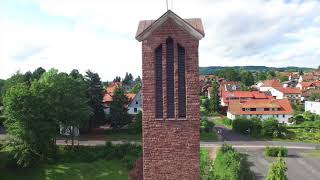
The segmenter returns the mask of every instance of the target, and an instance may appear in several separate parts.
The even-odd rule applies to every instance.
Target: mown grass
[[[218,141],[218,136],[215,131],[211,132],[202,132],[200,133],[200,137],[201,141],[211,142],[212,141]]]
[[[40,166],[36,168],[20,169],[12,169],[4,168],[0,169],[1,180],[54,180],[100,180],[98,179],[127,180],[128,178],[128,171],[124,164],[119,160],[99,160],[89,163],[82,162],[74,163],[64,163],[52,165],[45,164]]]

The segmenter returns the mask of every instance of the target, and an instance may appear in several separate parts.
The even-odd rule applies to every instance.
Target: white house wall
[[[314,113],[320,115],[320,102],[309,101],[305,101],[305,111],[311,111],[309,112]]]

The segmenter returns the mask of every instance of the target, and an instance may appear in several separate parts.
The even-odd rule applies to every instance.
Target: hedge
[[[278,157],[287,157],[288,155],[288,149],[284,147],[271,147],[267,146],[265,149],[265,151],[264,151],[266,156],[276,157],[280,156]]]

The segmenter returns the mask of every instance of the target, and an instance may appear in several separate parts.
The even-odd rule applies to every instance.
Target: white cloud
[[[99,0],[39,0],[38,4],[41,11],[51,16],[65,18],[72,22],[69,26],[46,23],[28,24],[21,21],[7,19],[6,21],[0,19],[0,36],[0,77],[7,77],[18,69],[25,71],[34,69],[39,66],[47,68],[54,67],[67,72],[74,68],[78,69],[83,72],[88,69],[98,72],[104,80],[110,80],[117,75],[124,75],[126,71],[131,72],[136,76],[141,74],[141,46],[134,38],[139,19],[157,19],[166,9],[165,1],[135,0],[136,1],[124,0],[111,1]],[[291,65],[315,67],[319,65],[320,52],[320,1],[311,1],[285,3],[277,0],[270,1],[256,0],[217,0],[213,1],[205,0],[174,0],[173,9],[177,14],[184,18],[195,17],[201,17],[204,24],[206,36],[200,43],[200,66],[206,66],[223,65],[221,66],[246,65],[286,66]]]

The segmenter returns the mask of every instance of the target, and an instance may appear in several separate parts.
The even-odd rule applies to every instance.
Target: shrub
[[[211,121],[208,121],[208,119],[206,117],[202,119],[200,125],[201,131],[208,132],[206,133],[212,132],[215,124]]]
[[[288,179],[285,173],[286,173],[287,169],[287,167],[285,162],[280,156],[275,163],[271,165],[271,166],[268,172],[267,180],[286,180]]]
[[[215,177],[214,179],[219,180],[226,180],[224,179],[233,180],[249,180],[253,179],[253,174],[250,170],[247,160],[246,156],[243,155],[239,153],[233,148],[232,147],[227,145],[223,145],[218,152],[214,165],[214,170],[213,170]]]
[[[137,115],[136,113],[135,120],[135,121],[130,123],[129,126],[129,132],[135,134],[141,134],[142,132],[142,111],[139,111]]]
[[[268,145],[265,149],[265,155],[273,157],[287,157],[288,155],[288,149],[284,147],[270,147]]]
[[[224,118],[221,120],[222,124],[229,126],[231,126],[233,121],[231,119],[224,117],[226,118]]]
[[[279,137],[277,138],[283,137],[285,136],[287,131],[283,124],[280,124],[277,119],[271,118],[264,121],[262,121],[262,134],[267,137]]]
[[[200,170],[201,180],[209,180],[214,179],[213,165],[213,161],[210,157],[209,152],[207,149],[201,149],[200,152]]]
[[[5,120],[6,120],[5,116],[1,115],[0,116],[0,126],[3,125]]]
[[[136,161],[139,157],[139,156],[130,155],[129,153],[129,155],[125,155],[121,160],[129,170],[133,168]]]
[[[256,118],[249,119],[245,118],[236,118],[232,123],[232,129],[237,132],[241,134],[248,135],[250,135],[257,136],[261,134],[262,125],[261,124],[261,120]]]

